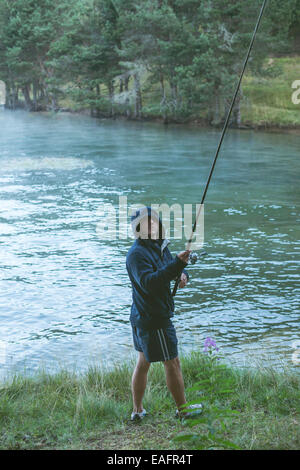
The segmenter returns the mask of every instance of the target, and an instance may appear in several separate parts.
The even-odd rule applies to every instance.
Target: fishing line
[[[230,108],[227,115],[221,136],[212,165],[206,184],[202,197],[201,201],[192,230],[191,235],[187,243],[186,250],[189,250],[191,246],[194,233],[196,229],[198,220],[200,216],[202,207],[204,203],[206,195],[214,170],[215,166],[226,132],[235,102],[237,97],[244,74],[247,65],[253,46],[260,23],[266,6],[267,0],[264,0],[258,18],[247,53],[242,70],[231,104]],[[173,290],[172,295],[175,296],[181,279],[181,273],[177,278]]]

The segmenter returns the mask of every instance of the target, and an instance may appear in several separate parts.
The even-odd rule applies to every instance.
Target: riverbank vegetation
[[[129,421],[132,408],[130,389],[131,376],[134,365],[133,360],[108,370],[92,367],[81,375],[65,371],[51,375],[41,372],[32,376],[16,375],[0,385],[0,448],[6,449],[190,449],[196,446],[194,441],[177,441],[177,437],[191,432],[186,423],[182,423],[174,417],[174,403],[166,387],[162,364],[152,364],[143,407],[151,413],[140,424],[134,424]],[[224,380],[230,383],[230,393],[224,393],[221,376],[204,388],[207,392],[213,386],[214,392],[204,397],[196,383],[214,376],[210,357],[203,353],[194,352],[181,358],[186,387],[195,388],[187,393],[188,400],[206,400],[203,421],[192,428],[202,443],[208,422],[210,410],[233,411],[220,427],[217,422],[213,424],[219,438],[242,449],[300,449],[300,377],[296,372],[288,369],[277,371],[268,366],[254,369],[239,369],[228,365],[221,367]],[[216,442],[206,448],[219,448]]]
[[[52,110],[88,111],[94,117],[112,117],[123,116],[129,119],[159,119],[165,122],[196,122],[219,126],[224,120],[262,1],[222,0],[77,0],[71,3],[64,0],[0,0],[0,78],[6,85],[6,107],[12,110],[22,106],[31,111]],[[299,106],[292,103],[292,83],[299,78],[300,0],[269,0],[243,84],[233,113],[232,124],[238,127],[249,126],[265,126],[300,127]]]

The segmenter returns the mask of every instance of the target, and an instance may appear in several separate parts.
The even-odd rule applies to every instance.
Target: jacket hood
[[[135,212],[131,217],[131,224],[133,233],[135,237],[136,238],[140,238],[140,234],[138,229],[138,225],[144,217],[152,216],[151,217],[156,219],[159,223],[160,230],[161,234],[161,238],[164,239],[165,237],[165,229],[161,219],[158,214],[155,210],[148,206],[144,206],[135,211]]]

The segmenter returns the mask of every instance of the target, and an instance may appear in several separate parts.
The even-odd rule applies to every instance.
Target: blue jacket
[[[187,264],[176,255],[174,259],[167,246],[169,240],[165,239],[155,240],[137,238],[129,250],[126,259],[126,267],[132,286],[132,300],[131,313],[130,318],[131,324],[140,328],[149,329],[162,328],[170,324],[170,319],[174,314],[174,302],[170,286],[170,281],[175,280],[182,271],[189,277],[188,273],[184,268]]]

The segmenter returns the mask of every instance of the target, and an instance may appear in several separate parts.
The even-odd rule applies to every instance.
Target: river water
[[[131,291],[125,265],[126,254],[133,239],[102,240],[97,233],[102,203],[110,203],[117,209],[120,196],[127,197],[128,205],[164,203],[194,204],[199,203],[220,133],[216,130],[108,120],[97,120],[81,115],[15,112],[2,110],[0,114],[0,321],[0,364],[3,376],[18,371],[33,371],[41,367],[51,372],[63,367],[83,371],[91,364],[109,365],[134,357],[129,319]],[[181,353],[202,349],[205,338],[210,337],[215,340],[226,360],[239,365],[270,365],[297,369],[297,340],[300,348],[299,317],[299,204],[300,136],[249,131],[229,130],[205,202],[205,249],[209,255],[189,268],[191,282],[176,295],[176,314],[174,318]],[[173,254],[184,249],[184,242],[173,239],[169,247]]]

